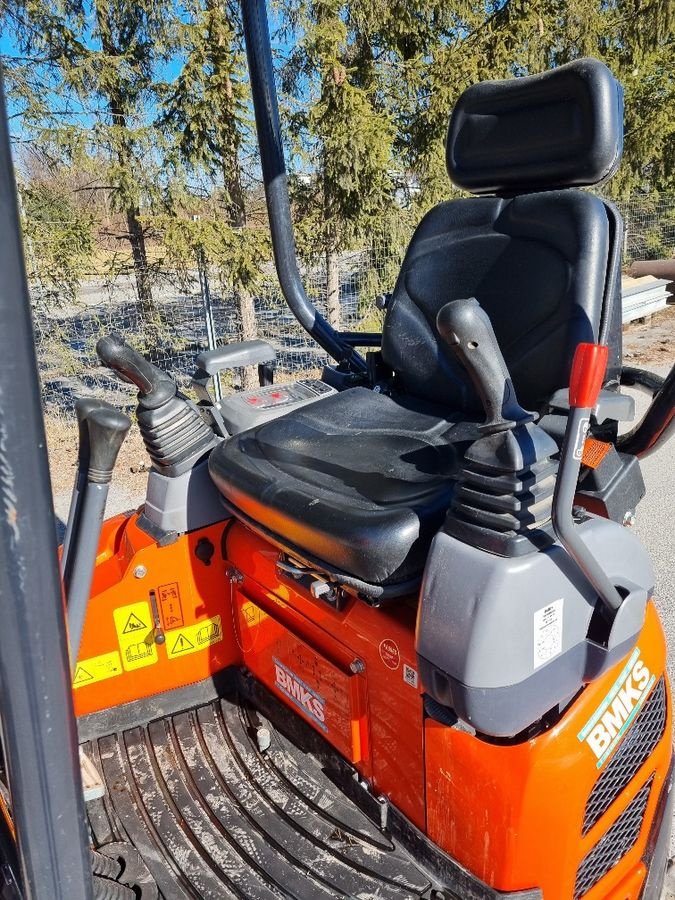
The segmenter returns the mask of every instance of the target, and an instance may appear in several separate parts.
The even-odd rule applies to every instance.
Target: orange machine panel
[[[80,651],[73,677],[74,698],[77,715],[82,715],[155,694],[201,680],[226,667],[240,662],[240,654],[233,632],[230,583],[227,577],[228,565],[221,550],[224,531],[229,523],[220,523],[181,538],[168,546],[160,547],[138,527],[137,516],[117,516],[104,525]]]
[[[416,598],[375,609],[357,598],[348,598],[343,609],[338,611],[315,599],[307,589],[279,571],[277,564],[280,551],[239,524],[234,524],[227,534],[227,556],[241,574],[240,589],[246,597],[342,672],[361,671],[367,691],[368,748],[361,750],[362,760],[356,764],[360,774],[369,781],[374,792],[387,796],[418,828],[425,828],[425,797],[423,731],[423,707],[414,646]],[[250,652],[252,638],[244,628],[241,637],[242,653]],[[265,652],[259,642],[254,650],[258,654]],[[261,629],[258,640],[262,641],[266,631]],[[329,733],[324,736],[332,742],[334,737]],[[366,727],[360,729],[361,740]]]
[[[243,661],[253,674],[329,740],[352,763],[360,762],[367,754],[366,694],[364,677],[332,662],[248,598],[240,590],[235,595]]]
[[[531,740],[512,745],[492,743],[428,719],[426,723],[426,770],[429,837],[475,874],[497,889],[509,892],[538,886],[547,900],[568,900],[575,895],[575,882],[578,866],[643,788],[648,791],[648,803],[638,841],[608,873],[584,894],[584,900],[638,900],[644,877],[642,861],[649,828],[665,780],[671,756],[670,696],[664,732],[653,753],[586,834],[583,827],[586,805],[593,786],[627,734],[640,703],[647,703],[665,670],[665,642],[655,609],[650,603],[638,646],[631,655],[583,691],[555,727]],[[608,706],[614,696],[623,705],[625,730],[614,720],[619,707]]]

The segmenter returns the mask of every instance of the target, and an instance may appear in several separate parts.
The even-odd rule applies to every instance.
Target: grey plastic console
[[[222,521],[230,517],[221,502],[220,496],[209,475],[207,459],[203,459],[192,468],[180,475],[172,477],[163,475],[153,469],[149,472],[146,497],[143,513],[139,525],[161,541],[161,536],[181,534]]]
[[[632,396],[607,390],[601,390],[596,404],[593,410],[593,417],[600,425],[609,420],[621,422],[629,422],[635,419],[635,401]],[[569,411],[569,391],[566,387],[555,392],[548,403],[553,409],[565,411]]]
[[[295,382],[266,386],[235,394],[224,399],[217,407],[218,411],[229,434],[233,435],[283,415],[291,410],[313,403],[320,399],[336,392],[334,388],[319,379],[303,379]]]
[[[481,733],[502,737],[515,736],[573,695],[625,655],[635,643],[643,623],[646,603],[655,583],[650,559],[637,537],[619,524],[591,515],[576,525],[580,537],[624,598],[610,628],[598,621],[598,597],[560,543],[515,559],[493,555],[442,532],[435,536],[427,562],[419,607],[416,645],[422,683],[431,696]]]

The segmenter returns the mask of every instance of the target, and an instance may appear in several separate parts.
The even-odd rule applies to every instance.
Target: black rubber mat
[[[360,900],[395,900],[430,897],[431,884],[426,874],[331,782],[314,754],[300,750],[255,711],[234,699],[220,699],[91,741],[83,745],[105,779],[106,796],[87,805],[96,846],[129,843],[139,852],[163,899],[243,897],[247,900],[353,898]]]

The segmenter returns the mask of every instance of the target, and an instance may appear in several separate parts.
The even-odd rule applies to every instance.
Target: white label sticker
[[[418,674],[416,670],[412,667],[407,664],[403,664],[403,679],[405,683],[414,688],[417,688],[418,684]]]
[[[574,446],[573,458],[578,461],[582,461],[586,437],[588,433],[590,425],[590,422],[588,418],[584,418],[580,420]]]
[[[534,668],[541,666],[559,654],[562,649],[563,621],[563,599],[561,598],[534,612]]]

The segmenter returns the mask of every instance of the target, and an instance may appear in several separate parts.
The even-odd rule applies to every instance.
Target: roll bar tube
[[[24,896],[36,900],[92,900],[92,885],[61,585],[37,366],[4,99],[4,90],[0,74],[0,311],[0,513],[0,711],[3,745],[8,773]]]
[[[675,365],[665,379],[647,372],[634,369],[626,369],[622,374],[621,383],[625,385],[639,387],[652,393],[653,399],[640,423],[632,430],[618,439],[617,446],[619,451],[643,458],[658,449],[675,433]]]
[[[367,368],[365,360],[320,314],[308,298],[303,285],[298,266],[281,132],[277,97],[273,69],[266,0],[242,0],[243,24],[257,133],[276,269],[283,294],[289,307],[299,322],[316,342],[336,361],[345,365],[353,372],[366,374]]]

